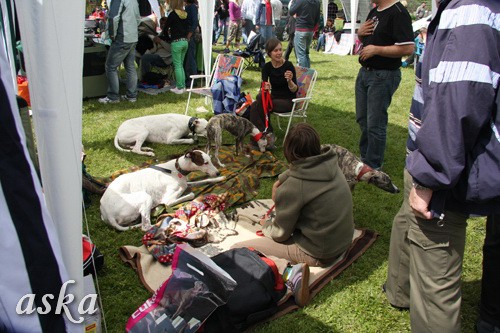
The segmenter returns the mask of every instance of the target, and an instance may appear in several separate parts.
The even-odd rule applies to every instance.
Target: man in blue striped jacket
[[[483,251],[483,274],[480,313],[480,318],[477,325],[477,332],[500,332],[500,134],[500,96],[498,91],[500,82],[500,2],[485,0],[443,0],[435,17],[429,26],[422,71],[422,121],[415,140],[415,149],[408,155],[406,165],[413,185],[409,192],[408,202],[414,217],[408,219],[407,242],[400,244],[402,249],[408,248],[409,266],[409,285],[400,285],[401,289],[409,288],[409,303],[412,332],[461,332],[460,313],[461,296],[460,281],[465,243],[466,221],[470,214],[487,215],[486,236]],[[387,294],[390,301],[393,294],[393,290]],[[392,238],[396,236],[393,228]]]

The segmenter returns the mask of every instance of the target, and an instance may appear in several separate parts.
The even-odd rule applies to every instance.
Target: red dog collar
[[[372,168],[365,164],[364,164],[362,168],[358,174],[356,178],[357,181],[359,181],[364,174],[374,169],[372,169]]]
[[[255,135],[251,138],[253,138],[253,140],[257,142],[258,141],[262,138],[263,134],[264,133],[260,132],[259,133]]]

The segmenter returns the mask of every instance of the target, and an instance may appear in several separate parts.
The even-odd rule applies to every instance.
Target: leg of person
[[[319,261],[304,252],[290,239],[283,243],[278,243],[267,237],[261,237],[259,238],[234,244],[231,248],[248,247],[252,248],[264,254],[274,261],[287,286],[294,294],[296,304],[302,307],[308,303],[309,299],[309,266],[319,266]]]
[[[196,43],[193,37],[188,41],[188,45],[186,57],[184,66],[186,78],[186,86],[190,87],[191,81],[190,75],[195,75],[197,74],[196,53]]]
[[[173,63],[176,82],[176,86],[177,90],[173,91],[176,93],[184,89],[185,83],[185,75],[183,67],[183,62],[185,54],[184,48],[188,46],[186,41],[177,41],[171,43],[172,55],[172,59]]]
[[[362,67],[359,71],[358,74],[355,85],[355,97],[356,119],[361,131],[359,146],[361,160],[364,162],[366,161],[366,156],[368,144],[367,131],[367,98],[368,94],[367,77],[371,74]]]
[[[235,22],[231,21],[230,20],[229,27],[229,34],[227,40],[226,44],[225,42],[226,47],[224,51],[225,52],[229,53],[230,51],[230,46],[231,42],[235,39],[236,35],[237,24]]]
[[[321,34],[318,39],[318,43],[316,49],[316,51],[320,51],[320,49],[324,47],[325,41],[325,34]]]
[[[398,308],[409,308],[410,301],[409,300],[410,293],[409,274],[409,250],[410,244],[408,238],[408,230],[411,219],[415,224],[415,217],[409,204],[409,193],[412,187],[412,177],[405,168],[404,173],[404,200],[398,212],[393,221],[391,233],[388,261],[388,269],[386,282],[384,288],[388,300],[391,305]]]
[[[289,42],[284,56],[285,60],[289,61],[289,57],[294,47],[294,38],[295,34],[293,33],[292,32],[289,36]]]
[[[293,101],[290,99],[273,99],[273,107],[272,112],[275,113],[286,113],[291,111],[293,106]],[[273,132],[273,127],[271,123],[271,117],[269,117],[268,133],[269,132]]]
[[[410,221],[408,236],[410,243],[410,315],[412,333],[452,333],[461,332],[460,308],[461,304],[461,282],[462,264],[465,245],[465,236],[468,216],[464,214],[445,210],[445,216],[443,222],[437,219],[427,220],[416,218],[414,222]]]
[[[158,54],[145,54],[141,57],[140,68],[140,79],[143,79],[146,73],[150,72],[152,66],[161,67],[167,67],[167,65],[163,60]]]
[[[261,27],[261,33],[263,37],[264,41],[264,45],[272,36],[272,26],[264,25],[262,26]]]
[[[488,215],[486,226],[486,236],[483,248],[483,273],[481,287],[481,294],[480,313],[479,320],[476,327],[478,333],[500,333],[500,215]]]
[[[225,45],[227,43],[228,31],[228,26],[229,18],[227,18],[222,22],[224,22],[223,25],[223,38],[224,36],[223,44]]]
[[[297,62],[299,66],[304,67],[305,67],[306,63],[306,32],[296,31],[295,34],[294,41],[294,45],[297,58]]]
[[[397,70],[371,70],[370,79],[367,97],[367,134],[368,144],[366,152],[366,164],[375,169],[380,169],[383,163],[386,144],[386,139],[388,120],[388,115],[387,111],[391,102],[394,93],[398,87],[401,80],[401,73],[399,69]]]
[[[243,30],[242,23],[240,19],[238,22],[236,22],[235,42],[235,48],[238,49],[239,49],[240,45],[240,42],[242,38]]]
[[[313,34],[315,33],[311,32],[305,32],[305,36],[304,34],[306,44],[305,47],[305,66],[302,67],[305,67],[310,68],[310,55],[309,57],[311,42],[312,44]]]
[[[310,266],[315,267],[319,267],[323,266],[320,261],[301,250],[294,242],[292,238],[291,238],[284,242],[280,243],[276,242],[270,238],[266,237],[260,237],[258,238],[237,243],[231,246],[231,248],[250,247],[268,256],[272,256],[283,259],[292,264],[302,263],[306,263]],[[282,269],[286,267],[280,266]],[[283,273],[283,269],[279,272]]]
[[[128,43],[128,52],[124,60],[124,65],[127,77],[126,80],[126,99],[133,102],[137,97],[137,82],[138,80],[137,75],[137,71],[135,65],[135,47],[136,43]]]
[[[126,43],[115,41],[110,46],[106,60],[105,67],[106,74],[108,82],[107,100],[112,103],[120,102],[119,88],[119,84],[118,69],[120,65],[124,60],[128,53],[128,49],[125,47]]]

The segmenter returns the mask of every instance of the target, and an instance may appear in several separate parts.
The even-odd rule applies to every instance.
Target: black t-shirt
[[[296,97],[296,93],[291,92],[288,87],[288,83],[284,75],[287,70],[292,71],[293,75],[292,81],[297,84],[296,74],[294,65],[289,61],[285,61],[283,65],[278,68],[274,68],[271,62],[267,62],[264,66],[262,70],[262,81],[269,81],[271,85],[271,94],[272,98],[283,99],[292,99]]]
[[[374,34],[360,38],[364,46],[371,45],[382,46],[386,46],[406,44],[413,44],[414,40],[410,15],[404,6],[400,2],[396,2],[395,4],[381,11],[377,11],[377,7],[371,10],[367,16],[367,20],[372,19],[376,20]],[[359,60],[362,66],[378,69],[398,69],[401,65],[401,58],[391,58],[379,56],[374,56],[364,61]]]
[[[174,9],[167,17],[166,26],[169,30],[170,34],[170,40],[174,40],[182,38],[187,38],[189,23],[188,19],[186,14],[185,18],[180,18],[176,11]]]

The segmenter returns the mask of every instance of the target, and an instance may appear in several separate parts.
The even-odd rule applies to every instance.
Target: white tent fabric
[[[212,44],[213,34],[212,36],[215,2],[215,0],[203,0],[198,2],[199,6],[200,28],[201,26],[203,54],[204,68],[205,74],[210,75],[212,56]]]
[[[82,99],[83,35],[85,7],[85,1],[49,0],[25,0],[16,2],[22,39],[36,135],[43,189],[48,209],[56,226],[63,253],[63,259],[70,278],[76,281],[71,291],[79,302],[83,294],[82,244],[81,236],[82,226],[82,168],[81,164],[82,138]]]

